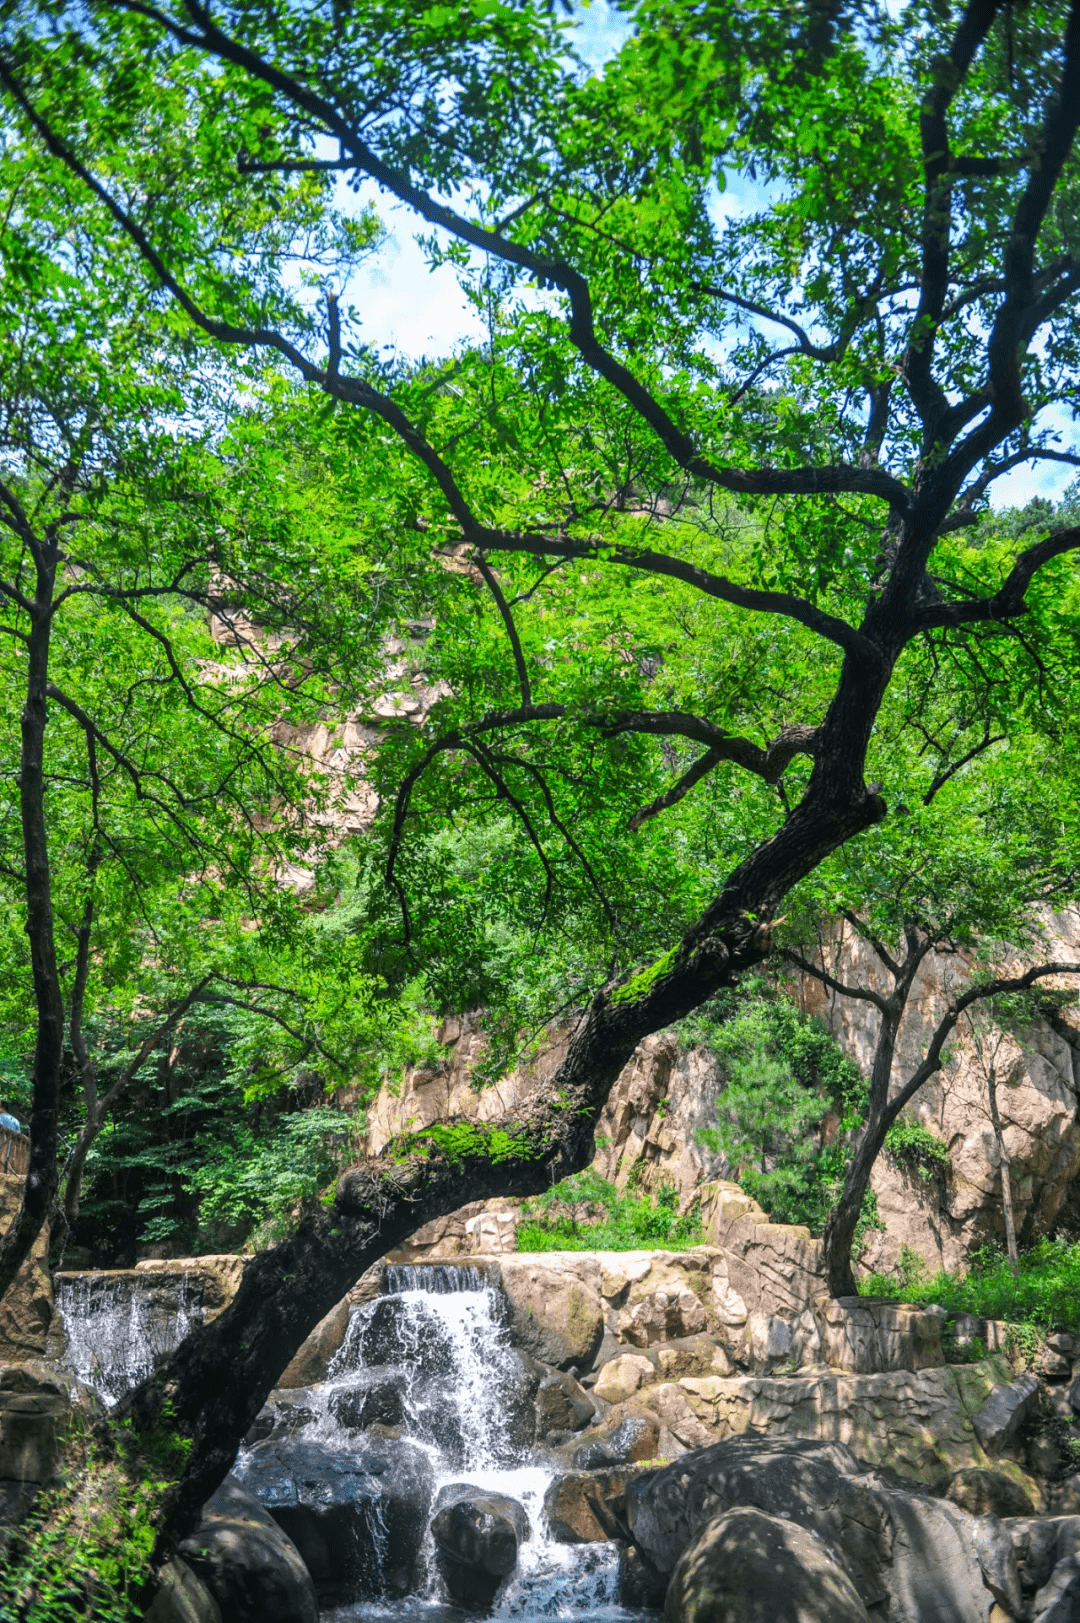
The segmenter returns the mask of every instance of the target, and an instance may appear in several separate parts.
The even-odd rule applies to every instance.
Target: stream
[[[531,1440],[531,1399],[522,1396],[521,1362],[510,1341],[501,1292],[474,1269],[432,1265],[387,1266],[383,1294],[352,1310],[344,1342],[330,1364],[326,1380],[313,1388],[278,1393],[279,1407],[297,1399],[290,1418],[289,1442],[325,1451],[334,1468],[355,1459],[357,1471],[365,1468],[366,1428],[374,1418],[376,1432],[392,1450],[396,1438],[427,1455],[434,1473],[435,1496],[449,1484],[469,1484],[480,1492],[507,1494],[524,1508],[530,1534],[519,1544],[517,1564],[498,1589],[488,1615],[528,1623],[568,1618],[580,1623],[634,1623],[655,1615],[618,1606],[619,1548],[615,1543],[569,1544],[553,1540],[543,1511],[545,1494],[556,1474],[555,1464]],[[110,1301],[106,1281],[62,1285],[58,1300],[68,1334],[67,1363],[111,1405],[177,1343],[199,1316],[197,1306],[182,1297],[171,1324],[130,1291]],[[413,1592],[394,1600],[380,1583],[379,1564],[385,1539],[376,1489],[369,1514],[369,1542],[374,1554],[365,1578],[366,1599],[328,1606],[320,1615],[330,1623],[458,1623],[470,1615],[448,1601],[430,1529],[425,1533]],[[233,1471],[250,1487],[258,1487],[259,1444],[241,1449]]]

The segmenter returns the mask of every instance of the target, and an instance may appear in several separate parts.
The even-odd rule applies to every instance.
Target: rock
[[[68,1373],[56,1370],[38,1361],[27,1361],[0,1370],[0,1478],[22,1484],[46,1484],[52,1479],[61,1445],[78,1411],[87,1420],[101,1410],[93,1395]]]
[[[180,1544],[178,1554],[213,1598],[225,1623],[318,1623],[318,1607],[312,1579],[294,1543],[257,1500],[234,1476],[229,1476],[204,1507],[201,1521],[194,1533]]]
[[[595,1284],[599,1285],[599,1268],[587,1253],[572,1253],[568,1262],[559,1254],[540,1258],[524,1255],[501,1258],[501,1280],[510,1306],[511,1332],[515,1346],[539,1360],[561,1369],[590,1367],[604,1332],[602,1304],[598,1289],[584,1276],[587,1271],[596,1276]]]
[[[945,1363],[942,1345],[940,1316],[906,1304],[880,1299],[856,1297],[834,1299],[821,1297],[814,1303],[821,1329],[821,1360],[833,1368],[862,1374],[900,1370],[916,1371],[942,1367]]]
[[[798,1525],[749,1506],[735,1508],[709,1523],[676,1564],[667,1592],[663,1623],[869,1623],[869,1614],[846,1573],[822,1541]]]
[[[1069,1389],[1068,1394],[1068,1400],[1070,1405],[1074,1412],[1080,1414],[1080,1374],[1078,1374]]]
[[[1036,1366],[1038,1374],[1048,1381],[1064,1381],[1069,1379],[1071,1372],[1070,1360],[1046,1344],[1041,1351]]]
[[[350,1305],[347,1299],[343,1299],[316,1325],[279,1378],[276,1385],[279,1389],[305,1388],[325,1380],[333,1357],[343,1344],[349,1325]]]
[[[143,1623],[223,1623],[221,1611],[209,1589],[187,1564],[177,1556],[165,1563],[158,1574],[160,1587],[154,1601],[143,1616]]]
[[[1056,1561],[1058,1531],[1056,1522],[1046,1518],[1007,1518],[1002,1524],[1012,1541],[1023,1586],[1029,1593],[1042,1587],[1048,1580]]]
[[[1049,1334],[1046,1338],[1047,1347],[1069,1360],[1074,1360],[1080,1357],[1080,1336],[1061,1331],[1057,1331]]]
[[[515,1210],[486,1210],[466,1220],[464,1225],[469,1248],[472,1252],[490,1255],[516,1252],[519,1213]]]
[[[1069,1517],[1080,1514],[1080,1472],[1076,1472],[1062,1481],[1051,1484],[1048,1491],[1048,1509],[1054,1517]]]
[[[938,1489],[939,1494],[975,1516],[991,1514],[1001,1517],[1030,1517],[1034,1515],[1034,1507],[1028,1495],[1020,1485],[1004,1473],[976,1467],[967,1467],[953,1473]]]
[[[453,1484],[440,1490],[431,1526],[439,1569],[452,1599],[471,1609],[488,1609],[502,1580],[515,1568],[519,1543],[529,1538],[529,1522],[523,1507],[515,1499],[496,1493],[485,1493],[472,1484]]]
[[[1036,1477],[1043,1478],[1053,1476],[1058,1473],[1065,1461],[1065,1456],[1058,1440],[1052,1433],[1041,1432],[1027,1438],[1024,1447],[1024,1458],[1027,1470]]]
[[[275,1389],[264,1406],[259,1412],[244,1439],[244,1444],[247,1448],[273,1435],[279,1437],[290,1436],[312,1423],[321,1408],[317,1388],[297,1388],[285,1392]]]
[[[595,1395],[612,1404],[619,1403],[632,1395],[643,1384],[651,1383],[656,1378],[656,1371],[651,1361],[638,1355],[625,1354],[603,1365],[593,1387]]]
[[[627,1490],[628,1517],[634,1541],[661,1570],[668,1570],[713,1519],[741,1506],[750,1506],[815,1533],[849,1577],[866,1608],[888,1602],[888,1623],[985,1623],[987,1607],[972,1518],[952,1504],[893,1487],[887,1479],[865,1471],[843,1445],[771,1438],[742,1438],[719,1444],[631,1481]]]
[[[1037,1400],[1038,1383],[1035,1377],[1028,1373],[1009,1385],[997,1385],[973,1419],[973,1427],[980,1442],[988,1454],[999,1453],[1033,1409]]]
[[[53,1313],[53,1294],[48,1264],[49,1230],[46,1224],[34,1242],[29,1257],[25,1260],[8,1289],[0,1299],[0,1364],[41,1356],[46,1350]],[[22,1195],[23,1175],[0,1174],[0,1234],[6,1231],[18,1211]]]
[[[407,1363],[414,1381],[444,1378],[453,1366],[453,1346],[447,1332],[430,1320],[425,1323],[425,1337],[419,1343],[411,1336],[408,1320],[409,1308],[399,1295],[380,1296],[364,1310],[364,1318],[351,1330],[350,1350],[355,1349],[354,1366],[366,1369],[375,1366],[400,1366]]]
[[[597,1411],[595,1402],[574,1377],[565,1372],[553,1371],[540,1379],[535,1398],[535,1435],[538,1441],[552,1432],[578,1432],[593,1419]]]
[[[685,1340],[680,1340],[660,1346],[656,1354],[658,1372],[662,1380],[675,1381],[681,1377],[711,1374],[726,1377],[733,1373],[733,1365],[724,1346],[703,1335]]]
[[[690,1336],[704,1330],[707,1324],[705,1309],[696,1294],[686,1286],[669,1291],[661,1290],[654,1292],[635,1305],[621,1309],[616,1322],[618,1338],[638,1347],[649,1347],[671,1340]]]
[[[341,1453],[309,1441],[272,1438],[253,1447],[239,1468],[242,1479],[296,1544],[314,1581],[320,1599],[387,1593],[400,1596],[410,1592],[417,1585],[419,1553],[428,1522],[434,1475],[428,1454],[410,1442],[382,1440],[369,1434]]]
[[[1011,1538],[998,1517],[992,1513],[975,1518],[974,1523],[975,1546],[984,1584],[999,1603],[1014,1617],[1020,1617],[1023,1604],[1017,1559]]]
[[[628,1484],[641,1468],[632,1465],[602,1470],[573,1472],[555,1478],[544,1496],[544,1514],[553,1538],[558,1542],[576,1544],[629,1539],[626,1497]]]
[[[1070,1556],[1056,1564],[1048,1581],[1035,1595],[1032,1607],[1033,1623],[1080,1623],[1080,1557]]]
[[[340,1426],[349,1431],[361,1431],[375,1423],[392,1427],[404,1424],[406,1416],[406,1402],[409,1386],[408,1376],[402,1370],[377,1367],[363,1384],[334,1391],[328,1399],[328,1409]]]
[[[620,1558],[618,1582],[618,1599],[620,1607],[632,1610],[659,1611],[663,1607],[668,1581],[634,1545],[620,1547]]]
[[[587,1432],[580,1443],[570,1449],[569,1462],[574,1471],[588,1471],[614,1465],[628,1464],[656,1457],[660,1430],[653,1414],[620,1414],[616,1410],[604,1424]]]

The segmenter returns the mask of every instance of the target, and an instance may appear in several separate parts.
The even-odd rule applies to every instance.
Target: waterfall
[[[109,1408],[150,1374],[202,1318],[203,1283],[197,1276],[185,1273],[152,1275],[126,1271],[56,1274],[53,1294],[67,1339],[61,1361],[97,1393]]]
[[[356,1424],[372,1416],[396,1423],[405,1440],[423,1447],[434,1464],[436,1489],[451,1483],[466,1483],[516,1499],[526,1510],[531,1536],[519,1546],[517,1566],[497,1594],[490,1616],[522,1623],[539,1623],[540,1619],[573,1619],[575,1623],[611,1623],[643,1616],[617,1607],[619,1552],[613,1544],[572,1545],[555,1542],[547,1526],[542,1505],[555,1471],[537,1458],[532,1443],[532,1403],[522,1392],[522,1364],[511,1343],[504,1297],[477,1269],[462,1266],[419,1265],[387,1267],[383,1295],[353,1310],[344,1342],[331,1362],[326,1383],[303,1394],[311,1417],[295,1435],[326,1447],[336,1460],[363,1445]],[[444,1600],[429,1532],[423,1553],[424,1581],[419,1592],[399,1601],[382,1598],[343,1605],[323,1614],[328,1623],[436,1623],[466,1616]]]

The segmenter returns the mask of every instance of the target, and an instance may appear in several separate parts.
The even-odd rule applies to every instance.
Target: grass
[[[1053,1330],[1080,1331],[1080,1244],[1046,1238],[1021,1256],[1018,1273],[1013,1276],[1006,1257],[995,1247],[972,1253],[970,1271],[963,1276],[945,1271],[930,1275],[922,1258],[910,1252],[902,1253],[896,1271],[890,1274],[871,1274],[860,1285],[860,1295],[889,1297],[923,1305],[937,1304],[951,1310],[1030,1327],[1043,1333]]]
[[[701,1220],[698,1211],[679,1216],[675,1189],[660,1189],[655,1196],[628,1188],[624,1193],[590,1169],[564,1180],[542,1196],[525,1204],[517,1233],[518,1252],[577,1250],[636,1250],[647,1249],[686,1250],[702,1242]]]

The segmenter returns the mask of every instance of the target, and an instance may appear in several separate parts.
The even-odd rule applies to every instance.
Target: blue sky
[[[390,207],[387,198],[372,185],[361,190],[356,203],[375,202],[391,236],[382,251],[350,280],[349,299],[363,320],[364,336],[372,344],[392,345],[409,357],[446,355],[462,342],[484,337],[482,320],[461,292],[452,266],[431,272],[414,238],[415,218],[407,209]],[[1057,500],[1079,471],[1061,463],[1024,464],[996,481],[990,492],[994,507],[1021,506],[1036,494]],[[597,67],[613,53],[627,33],[627,20],[602,0],[593,0],[588,6],[579,6],[578,52]],[[751,185],[734,180],[722,200],[725,213],[761,204],[762,198]],[[1076,423],[1063,406],[1052,417],[1061,448],[1073,448],[1077,442]]]

